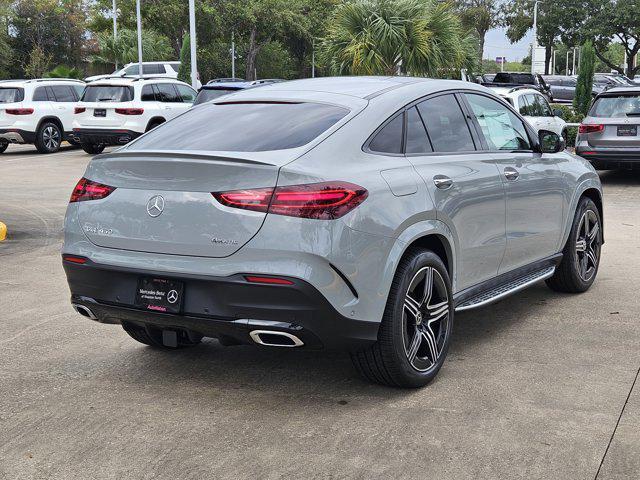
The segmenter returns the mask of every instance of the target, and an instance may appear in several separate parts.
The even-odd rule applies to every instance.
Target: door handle
[[[453,185],[453,180],[450,178],[444,175],[436,175],[433,177],[433,181],[436,187],[439,189],[445,190],[449,188]]]
[[[515,168],[511,167],[506,167],[504,170],[504,174],[507,180],[512,181],[516,181],[519,177],[519,173]]]

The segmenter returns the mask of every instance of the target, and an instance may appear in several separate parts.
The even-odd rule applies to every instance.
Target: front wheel
[[[60,128],[55,123],[49,122],[44,122],[39,129],[36,134],[35,146],[39,153],[54,153],[59,150],[62,140],[62,133]]]
[[[590,198],[584,197],[579,202],[567,242],[563,250],[563,257],[553,276],[546,281],[547,285],[555,291],[570,293],[580,293],[589,289],[595,280],[599,266],[602,242],[602,224],[599,211],[594,202]]]
[[[424,386],[434,379],[444,362],[448,349],[452,330],[454,311],[450,280],[446,269],[441,259],[431,251],[417,249],[409,251],[401,261],[395,276],[379,331],[377,342],[369,348],[351,355],[355,367],[363,376],[371,381],[391,386],[415,388]]]
[[[105,147],[105,146],[100,144],[86,143],[82,143],[81,146],[83,150],[87,153],[92,155],[96,155],[102,153]]]

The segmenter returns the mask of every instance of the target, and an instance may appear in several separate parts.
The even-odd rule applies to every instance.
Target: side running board
[[[462,311],[480,307],[487,305],[528,287],[537,282],[551,277],[555,271],[555,266],[549,266],[542,269],[534,271],[523,276],[489,290],[481,293],[471,298],[466,300],[455,308],[455,311]]]

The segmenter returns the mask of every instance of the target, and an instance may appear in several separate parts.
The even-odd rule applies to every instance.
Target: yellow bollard
[[[5,224],[1,222],[0,223],[0,241],[1,241],[5,240],[7,232],[7,228]]]

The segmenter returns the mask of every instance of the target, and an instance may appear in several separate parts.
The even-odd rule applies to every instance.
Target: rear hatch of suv
[[[108,128],[117,127],[121,125],[126,117],[117,112],[124,111],[130,112],[133,107],[134,91],[134,86],[118,84],[103,84],[93,85],[89,84],[86,87],[83,95],[77,108],[75,118],[81,128]]]
[[[22,102],[23,102],[25,93],[23,88],[19,87],[2,85],[0,88],[0,128],[4,128],[11,127],[19,117],[19,115],[27,115],[28,110],[24,109]]]
[[[215,199],[213,193],[232,192],[245,196],[243,202],[260,201],[260,192],[268,192],[276,186],[280,167],[296,159],[311,147],[313,143],[347,116],[349,110],[339,106],[306,102],[244,102],[201,105],[188,113],[151,131],[118,152],[97,157],[90,164],[85,175],[89,180],[116,188],[102,199],[80,202],[77,211],[81,227],[92,243],[104,247],[158,253],[194,256],[223,257],[231,255],[249,241],[261,227],[267,212],[224,205]]]
[[[588,115],[580,129],[581,140],[586,140],[592,148],[631,148],[640,149],[640,93],[616,93],[612,92],[600,96],[596,99]]]

